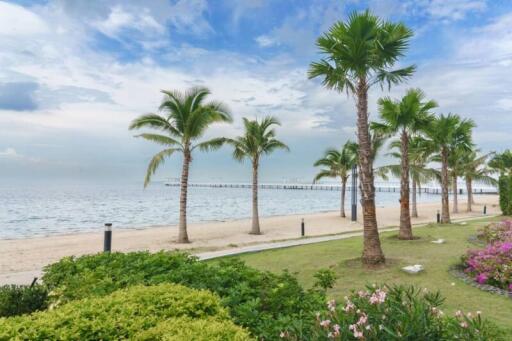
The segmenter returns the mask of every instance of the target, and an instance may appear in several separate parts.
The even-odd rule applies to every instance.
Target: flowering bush
[[[491,224],[486,226],[479,235],[479,238],[482,239],[488,243],[503,242],[512,241],[512,220],[505,220],[500,222]]]
[[[325,311],[317,313],[317,323],[313,340],[444,340],[501,340],[500,331],[480,317],[480,312],[464,314],[459,310],[453,317],[445,316],[440,307],[444,299],[439,294],[417,289],[413,287],[395,286],[374,287],[351,293],[342,303],[338,303],[333,300],[329,301]],[[283,339],[296,340],[301,339],[291,330],[283,330],[280,335]]]
[[[512,292],[512,241],[507,241],[503,242],[497,242],[490,244],[483,250],[470,250],[464,258],[463,256],[464,271],[471,276],[473,276],[478,283],[483,284],[487,284],[501,288]]]
[[[482,250],[469,250],[466,255],[462,257],[464,272],[475,279],[479,284],[488,284],[512,292],[512,220],[505,220],[500,222],[491,224],[485,227],[478,237],[489,244]]]

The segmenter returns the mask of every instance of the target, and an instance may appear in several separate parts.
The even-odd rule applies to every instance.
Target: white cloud
[[[278,44],[278,42],[274,39],[266,35],[263,35],[259,36],[255,39],[259,46],[262,47],[270,47]]]
[[[443,20],[460,20],[465,18],[469,13],[476,12],[483,12],[487,7],[486,0],[424,0],[422,1],[414,1],[414,5],[419,5],[419,7],[424,9],[431,17]]]
[[[0,36],[21,37],[21,36],[43,34],[48,32],[48,28],[43,20],[36,14],[20,6],[6,2],[0,1]]]
[[[136,13],[127,11],[121,6],[114,6],[109,15],[105,20],[99,21],[94,24],[101,32],[110,37],[116,38],[125,30],[130,29],[138,31],[146,35],[157,34],[155,35],[163,34],[165,30],[164,26],[157,22],[150,14],[149,10],[145,9]]]
[[[5,158],[20,158],[21,156],[21,155],[17,153],[15,149],[10,147],[8,147],[3,150],[4,151],[0,151],[0,157]]]

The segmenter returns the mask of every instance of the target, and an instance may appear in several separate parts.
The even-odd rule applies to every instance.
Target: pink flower
[[[355,306],[351,301],[347,301],[347,302],[344,308],[342,309],[346,312],[350,312],[349,311],[355,308]]]
[[[467,322],[461,322],[460,325],[462,328],[468,328],[468,326]]]
[[[480,273],[476,278],[476,280],[479,284],[483,284],[488,280],[488,276],[484,273]]]
[[[327,304],[328,308],[331,312],[334,312],[336,308],[336,302],[334,299],[327,302],[329,303]]]
[[[371,296],[369,300],[371,304],[379,304],[384,302],[386,298],[386,292],[380,289],[377,289]]]
[[[506,252],[510,252],[508,251],[512,250],[512,242],[506,242],[501,245],[501,251]]]
[[[357,323],[355,324],[359,325],[363,325],[367,323],[368,319],[367,315],[364,312],[360,317]]]
[[[355,330],[353,335],[354,335],[355,338],[359,338],[360,339],[364,337],[363,334],[364,333],[356,330]]]
[[[461,310],[457,310],[455,313],[455,316],[458,317],[462,317],[463,315],[463,314]]]
[[[327,328],[330,325],[331,321],[329,320],[324,320],[320,322],[320,326],[325,327],[323,328]]]

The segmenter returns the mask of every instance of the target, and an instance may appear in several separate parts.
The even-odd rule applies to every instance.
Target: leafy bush
[[[478,250],[472,250],[468,251],[467,255],[463,257],[464,271],[468,274],[472,275],[479,284],[487,284],[501,288],[512,292],[512,241],[507,241],[505,242],[497,242],[487,245],[486,249]]]
[[[512,215],[512,176],[508,175],[501,175],[498,182],[499,192],[499,202],[501,210],[504,215]]]
[[[479,235],[479,238],[484,240],[485,242],[490,243],[501,242],[512,241],[512,220],[505,220],[500,222],[490,224],[485,227]]]
[[[322,306],[325,299],[325,290],[321,287],[333,280],[320,275],[323,283],[310,290],[304,290],[293,275],[287,272],[278,275],[250,268],[238,259],[224,260],[214,264],[207,264],[183,253],[162,251],[154,254],[145,252],[101,254],[76,258],[68,257],[46,268],[43,280],[53,291],[54,302],[65,302],[86,297],[106,295],[118,289],[138,284],[152,285],[162,283],[178,283],[194,288],[211,290],[219,295],[224,306],[228,308],[236,324],[249,328],[253,335],[269,340],[278,339],[279,331],[291,323],[306,336],[314,324],[309,317]]]
[[[368,287],[364,290],[353,293],[345,299],[344,304],[338,304],[333,300],[328,302],[327,308],[317,315],[316,327],[313,339],[318,340],[450,340],[501,340],[500,331],[481,318],[479,311],[475,314],[464,314],[458,310],[455,317],[446,317],[440,309],[443,299],[438,293],[432,293],[412,287],[397,286],[385,287]],[[282,338],[292,340],[297,338],[295,332],[289,329],[281,332]]]
[[[165,331],[171,341],[174,336],[186,333],[201,336],[202,332],[206,329],[205,333],[216,333],[215,328],[226,328],[227,332],[238,334],[243,339],[248,339],[248,335],[241,329],[233,325],[226,310],[222,307],[217,297],[209,292],[190,289],[179,285],[164,284],[150,287],[137,286],[117,291],[108,296],[84,299],[71,302],[54,309],[29,315],[0,319],[0,340],[18,339],[25,340],[109,340],[132,339],[145,331],[157,335]],[[177,318],[186,318],[190,320],[204,319],[215,320],[218,324],[213,330],[204,327],[207,322],[186,324]],[[182,328],[189,330],[176,330]]]
[[[172,319],[165,321],[146,331],[136,334],[135,339],[142,341],[152,341],[156,340],[169,341],[180,341],[184,340],[205,341],[226,341],[224,340],[240,341],[251,340],[247,333],[239,327],[228,321],[219,321],[211,319],[196,319],[180,318],[178,319]]]
[[[28,286],[6,285],[0,287],[0,317],[5,317],[25,314],[40,310],[43,310],[47,308],[47,303],[48,293],[45,287],[40,285]]]

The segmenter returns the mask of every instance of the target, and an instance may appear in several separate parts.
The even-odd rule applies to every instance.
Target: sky
[[[405,57],[401,59],[398,66],[417,65],[417,72],[409,81],[388,91],[375,87],[369,97],[370,119],[378,119],[376,103],[381,96],[401,97],[408,88],[418,87],[440,104],[437,113],[456,113],[476,121],[474,140],[483,152],[510,148],[512,117],[512,1],[460,0],[209,0],[137,0],[39,1],[19,0],[0,3],[0,183],[43,181],[50,182],[142,182],[147,164],[160,147],[134,137],[134,132],[127,129],[130,121],[139,115],[156,111],[162,98],[161,89],[185,90],[193,86],[207,86],[212,92],[211,99],[223,101],[231,108],[234,124],[213,126],[205,137],[236,136],[242,133],[242,117],[276,116],[283,125],[277,129],[278,137],[289,145],[291,152],[276,152],[261,161],[261,181],[311,181],[315,172],[312,164],[329,147],[339,147],[348,139],[355,139],[355,105],[352,97],[323,88],[319,80],[307,80],[308,64],[321,58],[315,45],[316,38],[338,20],[345,20],[350,13],[368,8],[383,18],[405,22],[415,33]],[[208,154],[196,153],[193,157],[190,181],[249,181],[250,166],[233,161],[229,147]],[[178,156],[170,159],[154,177],[158,179],[179,178],[181,160]],[[382,158],[377,162],[383,164],[390,161]]]

